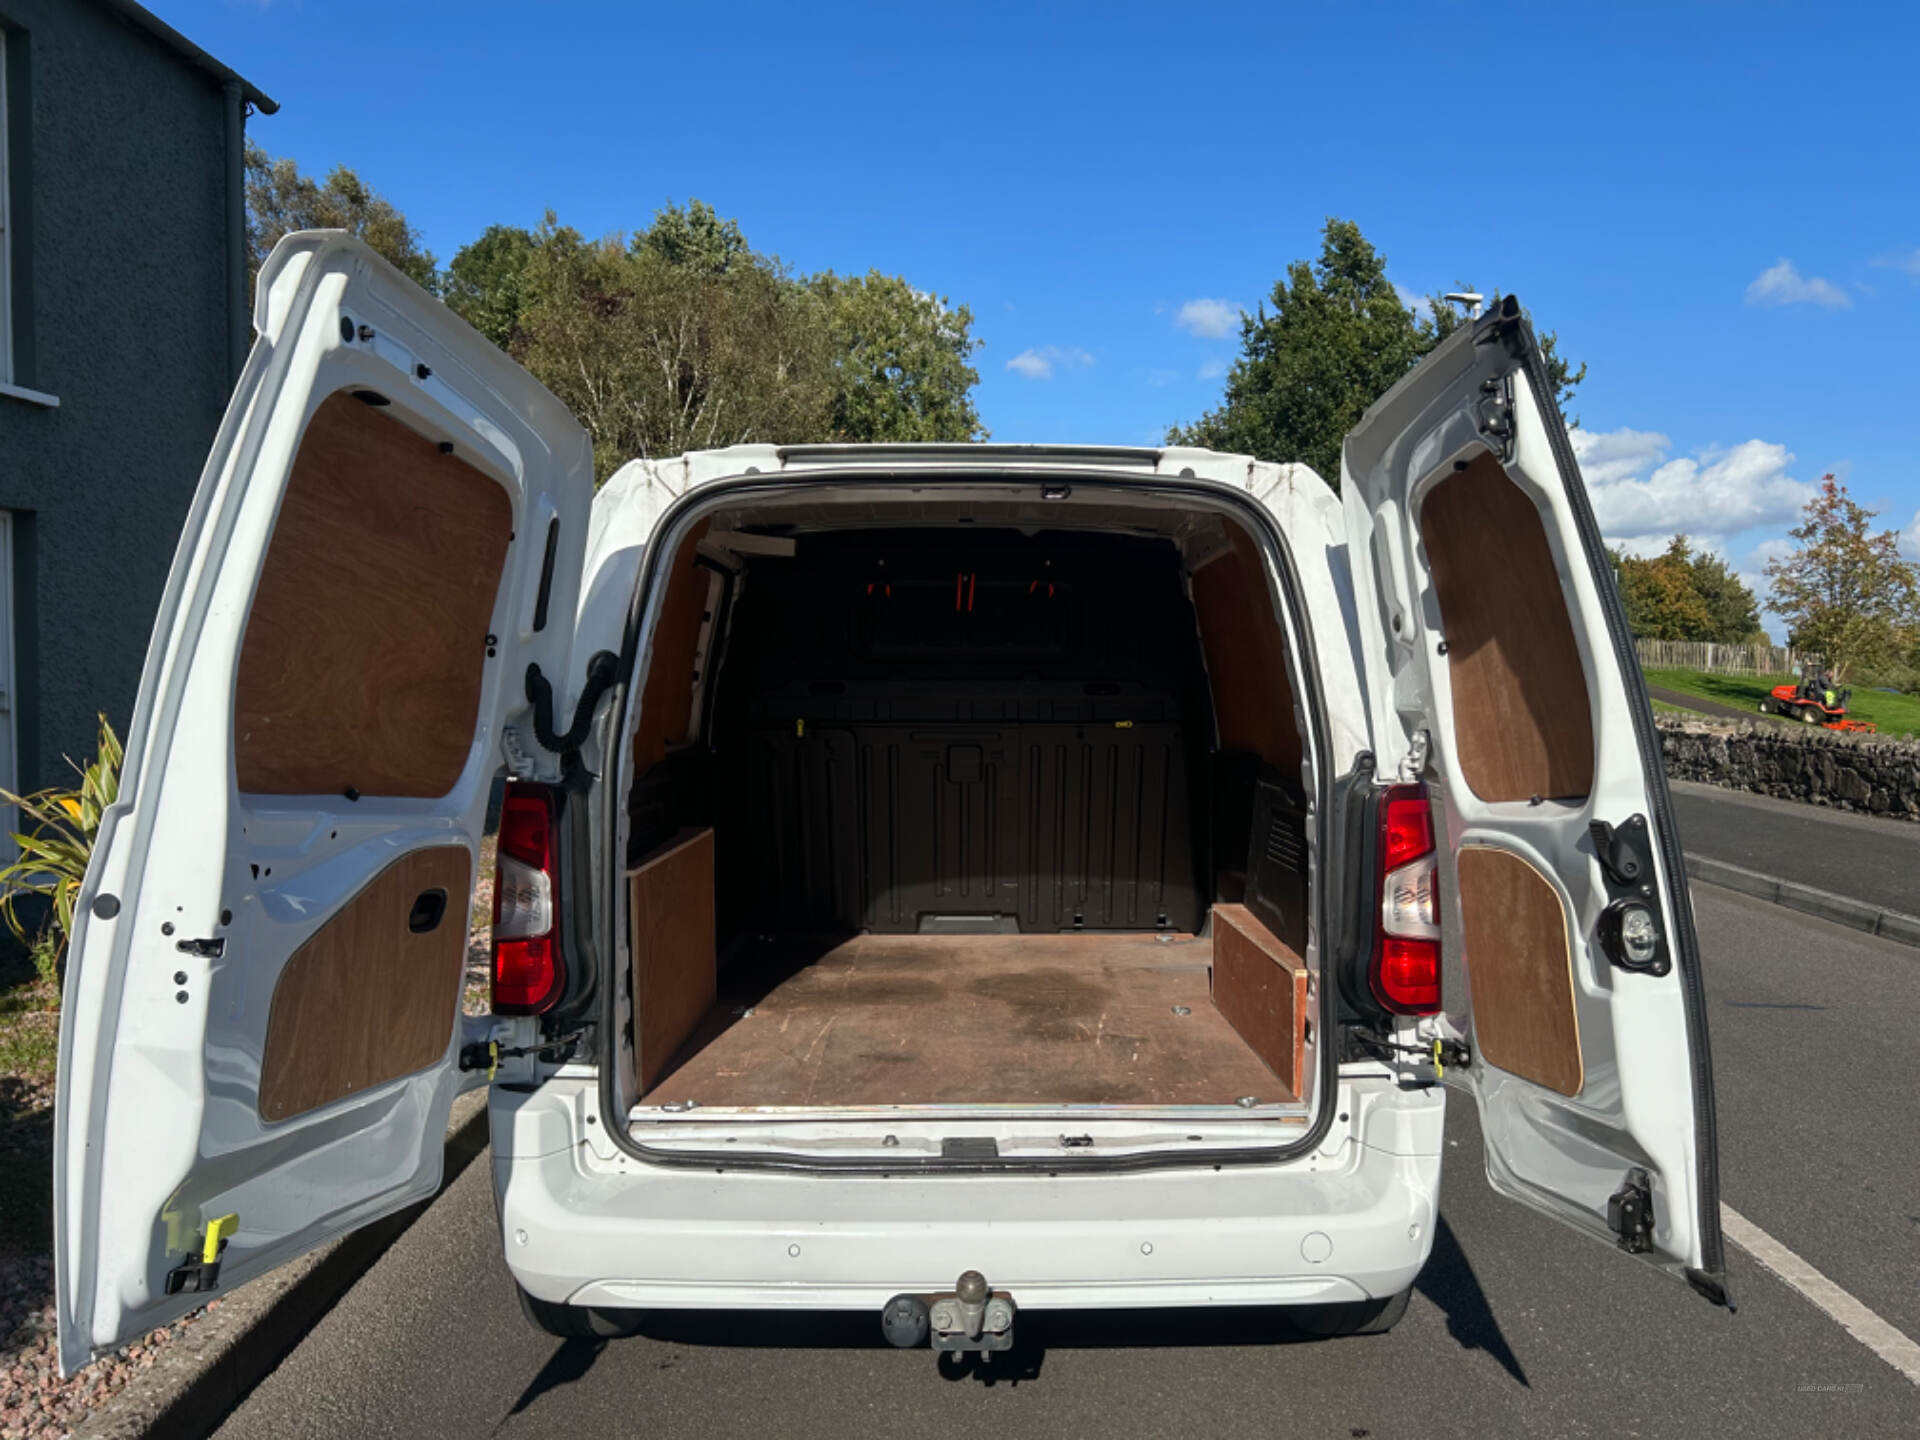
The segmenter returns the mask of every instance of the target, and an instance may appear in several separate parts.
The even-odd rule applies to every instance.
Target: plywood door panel
[[[652,1086],[674,1054],[715,1003],[717,969],[713,830],[703,829],[685,835],[641,862],[631,876],[630,887],[637,1080],[643,1094]]]
[[[1466,846],[1458,856],[1458,879],[1475,1048],[1486,1062],[1571,1097],[1583,1088],[1583,1064],[1576,1013],[1568,922],[1559,894],[1543,875],[1519,855],[1482,846]]]
[[[1583,798],[1591,791],[1595,761],[1590,699],[1565,596],[1538,509],[1489,453],[1435,485],[1423,501],[1418,521],[1442,617],[1460,766],[1472,793],[1489,802],[1524,801],[1534,797]]]
[[[471,750],[487,660],[487,637],[513,526],[511,498],[494,480],[377,409],[342,393],[322,401],[301,440],[247,621],[236,684],[233,746],[241,793],[438,797],[453,789]]]
[[[271,1002],[258,1097],[260,1115],[269,1122],[285,1120],[427,1067],[446,1054],[458,1005],[471,902],[472,870],[469,852],[462,846],[439,846],[410,852],[391,862],[294,952],[278,977]],[[437,924],[420,934],[409,926],[418,901],[435,890],[444,894]]]
[[[1238,1034],[1296,1097],[1305,1093],[1305,1025],[1308,1018],[1307,971],[1303,961],[1244,905],[1234,904],[1214,906],[1212,997],[1214,1006]]]
[[[1302,752],[1286,658],[1285,638],[1276,617],[1262,557],[1249,536],[1235,524],[1227,526],[1230,549],[1192,573],[1191,584],[1222,748],[1252,753],[1290,778],[1298,773]]]

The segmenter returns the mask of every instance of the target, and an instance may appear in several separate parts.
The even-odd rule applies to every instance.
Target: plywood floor
[[[1210,941],[1186,937],[1163,943],[1150,935],[860,936],[838,942],[778,942],[735,957],[722,972],[718,1005],[643,1102],[733,1106],[1074,1103],[1143,1104],[1226,1104],[1250,1095],[1267,1104],[1294,1098],[1212,1006],[1209,990]]]

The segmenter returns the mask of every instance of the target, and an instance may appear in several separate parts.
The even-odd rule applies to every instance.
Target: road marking
[[[1724,1233],[1770,1271],[1818,1307],[1855,1338],[1916,1385],[1920,1387],[1920,1346],[1783,1244],[1724,1203],[1720,1208]]]

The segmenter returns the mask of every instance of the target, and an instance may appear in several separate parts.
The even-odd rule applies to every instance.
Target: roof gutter
[[[280,108],[274,100],[237,73],[213,57],[133,0],[97,0],[133,27],[145,33],[173,52],[223,85],[230,83],[237,85],[242,98],[262,113],[273,114]]]

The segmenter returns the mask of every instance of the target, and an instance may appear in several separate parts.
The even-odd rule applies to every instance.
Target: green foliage
[[[661,212],[670,239],[654,245],[646,232],[629,244],[617,236],[589,242],[550,216],[534,237],[534,252],[526,267],[513,355],[572,410],[593,437],[597,477],[603,480],[625,460],[754,441],[789,443],[826,438],[830,408],[830,365],[825,334],[806,293],[773,257],[738,253],[716,269],[714,248],[686,245],[674,211]]]
[[[521,315],[526,303],[526,274],[538,251],[535,233],[519,227],[493,225],[457,253],[441,280],[443,302],[501,349],[512,350],[519,332]]]
[[[495,226],[455,256],[445,280],[445,300],[569,405],[593,438],[599,480],[630,459],[750,442],[974,440],[985,436],[975,406],[971,311],[885,275],[795,277],[776,257],[753,250],[737,224],[698,200],[662,209],[639,235],[589,240],[550,214],[536,232]]]
[[[323,183],[301,173],[293,159],[272,157],[250,139],[244,152],[249,274],[255,276],[275,245],[286,233],[306,229],[345,229],[358,236],[417,283],[430,290],[437,288],[436,260],[402,213],[345,165],[335,166]]]
[[[1854,503],[1844,486],[1828,473],[1805,508],[1801,524],[1789,532],[1796,548],[1790,555],[1768,563],[1769,608],[1787,620],[1794,646],[1821,654],[1837,679],[1845,679],[1857,670],[1885,670],[1912,658],[1920,644],[1920,568],[1900,556],[1896,531],[1871,529],[1877,513]]]
[[[1717,555],[1692,550],[1687,535],[1678,535],[1663,554],[1643,560],[1616,550],[1612,555],[1616,580],[1631,628],[1635,636],[1659,640],[1744,643],[1764,640],[1754,595]]]
[[[951,307],[946,297],[916,290],[903,279],[870,271],[864,276],[840,277],[829,271],[811,278],[807,286],[821,304],[833,370],[830,422],[832,439],[846,443],[968,441],[987,438],[971,393],[979,378],[968,357],[983,343],[971,337],[972,314],[966,306]]]
[[[72,933],[74,909],[102,816],[117,798],[123,753],[121,743],[104,714],[100,715],[96,757],[84,768],[74,765],[80,784],[71,788],[50,788],[22,798],[0,788],[0,799],[17,807],[24,829],[14,836],[19,855],[0,874],[0,916],[17,939],[30,940],[17,908],[21,896],[44,895],[52,901],[46,928],[33,941],[36,970],[58,970]],[[51,955],[43,959],[42,940],[51,943]]]
[[[1335,486],[1339,483],[1341,444],[1366,409],[1463,321],[1443,299],[1432,297],[1430,317],[1423,318],[1403,302],[1386,275],[1386,262],[1350,220],[1327,219],[1318,260],[1293,262],[1256,313],[1242,317],[1242,353],[1229,372],[1222,404],[1188,426],[1170,429],[1167,443],[1200,446],[1275,461],[1304,462]],[[1556,336],[1549,334],[1541,341],[1557,397],[1563,408],[1586,373],[1584,363],[1576,373],[1557,352]]]
[[[986,438],[972,394],[978,382],[969,309],[883,274],[794,276],[774,255],[753,250],[739,224],[700,200],[663,207],[638,234],[589,240],[550,213],[536,230],[495,224],[457,252],[443,274],[402,212],[343,165],[318,182],[249,142],[246,157],[249,249],[255,273],[280,237],[297,228],[341,228],[355,233],[522,364],[569,406],[593,438],[599,480],[630,459],[743,443],[970,441]]]

